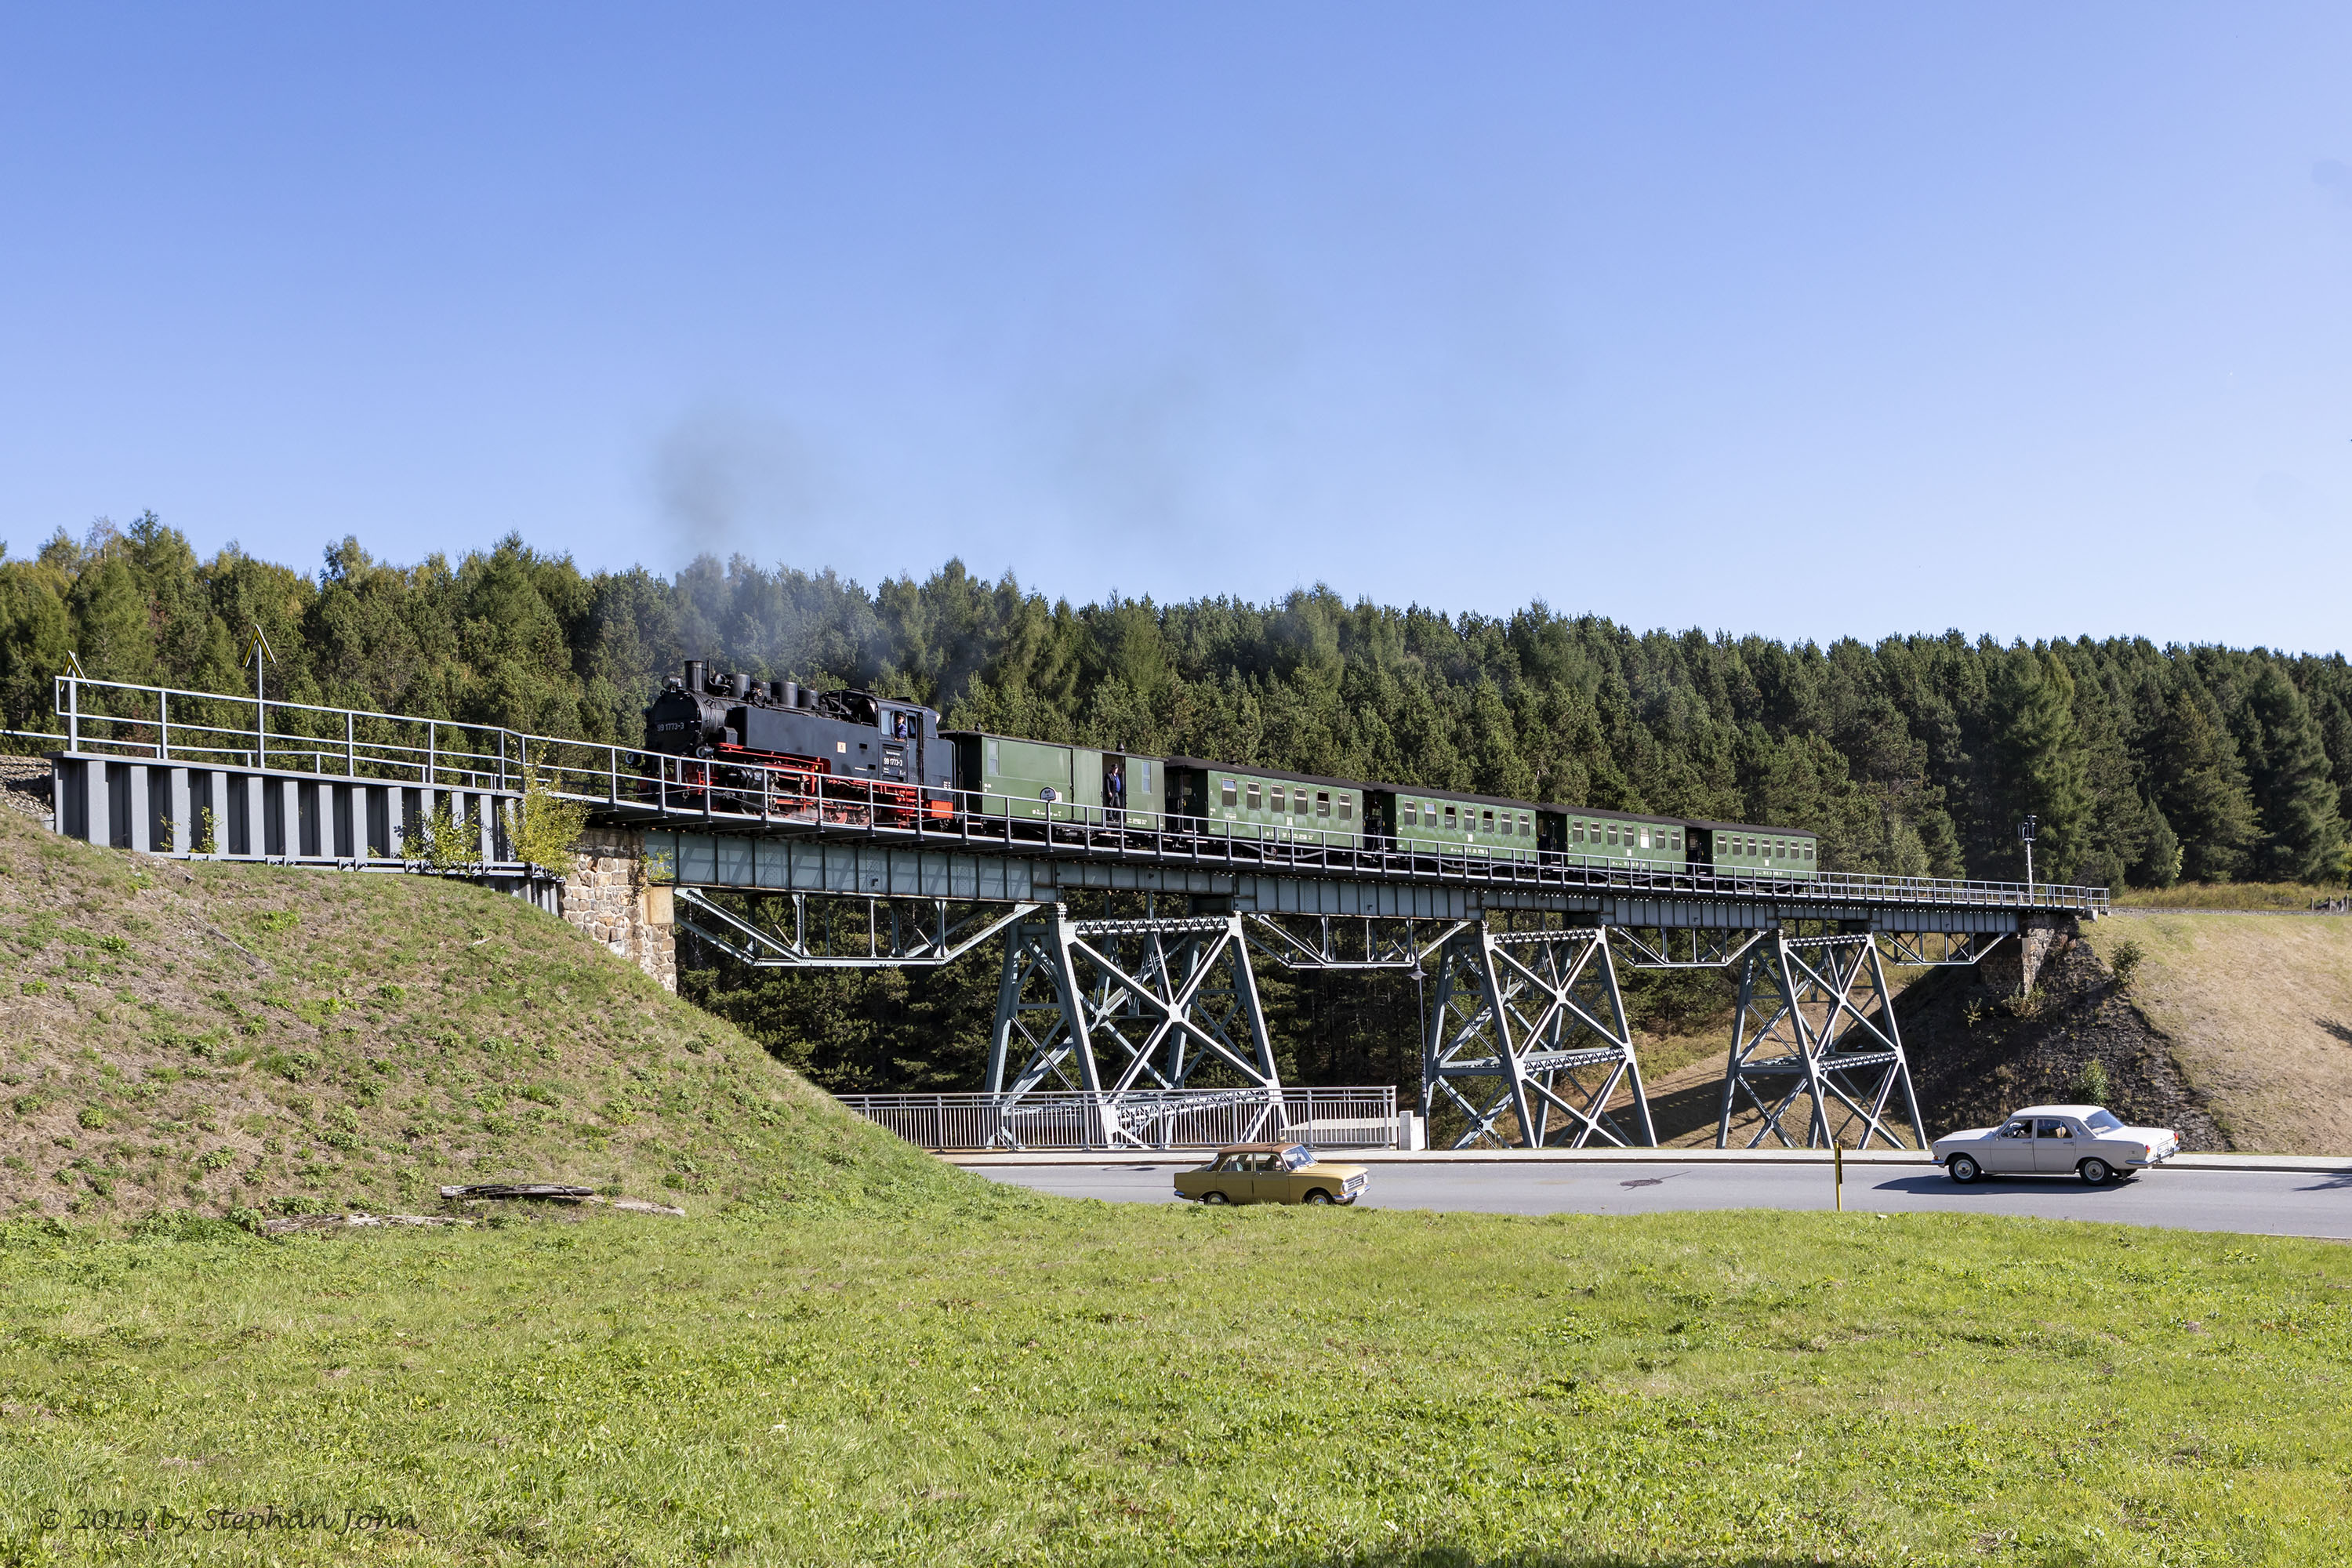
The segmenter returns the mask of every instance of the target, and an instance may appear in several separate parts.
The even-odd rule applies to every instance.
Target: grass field
[[[1164,1210],[1050,1200],[958,1177],[918,1207],[841,1205],[748,1219],[543,1218],[488,1229],[258,1241],[236,1233],[126,1242],[16,1222],[0,1260],[0,1561],[1517,1563],[2324,1563],[2352,1557],[2352,1254],[2338,1247],[1952,1217],[1768,1215],[1534,1219],[1378,1212]],[[177,1530],[73,1529],[89,1509],[193,1518]]]

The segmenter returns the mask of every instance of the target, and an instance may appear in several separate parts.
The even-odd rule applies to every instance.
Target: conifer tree
[[[2184,679],[2174,687],[2148,746],[2158,807],[2180,842],[2181,874],[2197,881],[2226,880],[2239,874],[2257,835],[2253,806],[2242,763],[2231,737],[2209,711],[2206,695]]]
[[[2278,881],[2315,880],[2331,877],[2339,858],[2344,831],[2322,735],[2305,699],[2276,664],[2265,659],[2249,687],[2237,727],[2260,833],[2249,866],[2257,879]]]
[[[2001,664],[1994,691],[2007,805],[2016,816],[2033,816],[2038,819],[2037,874],[2049,880],[2069,880],[2077,873],[2088,853],[2093,803],[2086,773],[2086,759],[2074,715],[2074,681],[2063,660],[2042,648],[2013,649]]]

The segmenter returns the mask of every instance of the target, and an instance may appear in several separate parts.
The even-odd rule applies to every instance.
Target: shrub
[[[2104,1065],[2095,1058],[2084,1063],[2075,1075],[2073,1083],[2074,1097],[2079,1103],[2104,1107],[2113,1096],[2112,1087]]]
[[[223,1147],[208,1152],[195,1162],[198,1168],[205,1172],[215,1172],[227,1167],[235,1163],[237,1155],[233,1149]]]
[[[2137,970],[2144,960],[2144,951],[2136,941],[2127,939],[2118,944],[2114,952],[2110,966],[2118,991],[2128,991],[2131,987]]]
[[[2039,1019],[2048,1009],[2051,999],[2046,992],[2038,986],[2021,994],[2004,999],[2001,1005],[2006,1011],[2019,1018],[2028,1020]]]
[[[107,1117],[100,1107],[87,1106],[81,1110],[78,1117],[79,1125],[85,1129],[94,1131],[106,1129],[108,1122]]]
[[[520,807],[510,814],[509,830],[516,858],[542,870],[560,874],[570,869],[572,852],[586,826],[587,809],[584,805],[562,801],[551,794],[534,768],[527,776]]]

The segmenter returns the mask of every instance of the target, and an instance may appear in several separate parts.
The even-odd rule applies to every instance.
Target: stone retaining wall
[[[676,991],[676,951],[671,889],[646,881],[641,833],[619,829],[592,829],[583,836],[573,853],[573,868],[563,881],[562,916],[619,956],[630,961],[669,991]]]

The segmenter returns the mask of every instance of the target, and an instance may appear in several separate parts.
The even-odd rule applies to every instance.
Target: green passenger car
[[[1213,836],[1337,847],[1357,847],[1363,842],[1365,793],[1361,785],[1328,778],[1181,757],[1165,759],[1164,807],[1179,827],[1195,825]]]
[[[1753,825],[1701,822],[1691,825],[1695,846],[1694,865],[1722,876],[1784,879],[1811,879],[1819,874],[1817,835],[1806,830]]]
[[[1375,786],[1368,794],[1370,830],[1385,846],[1403,851],[1528,861],[1538,858],[1537,809],[1528,803],[1461,793]]]
[[[1165,769],[1158,758],[971,731],[950,731],[942,736],[955,745],[958,787],[969,793],[962,806],[978,814],[1021,820],[1123,825],[1147,829],[1160,826]],[[1121,784],[1124,788],[1124,808],[1116,804]]]
[[[1678,820],[1575,806],[1552,806],[1538,812],[1540,847],[1567,857],[1571,864],[1627,867],[1661,870],[1683,869],[1689,866],[1690,836],[1687,825]]]

